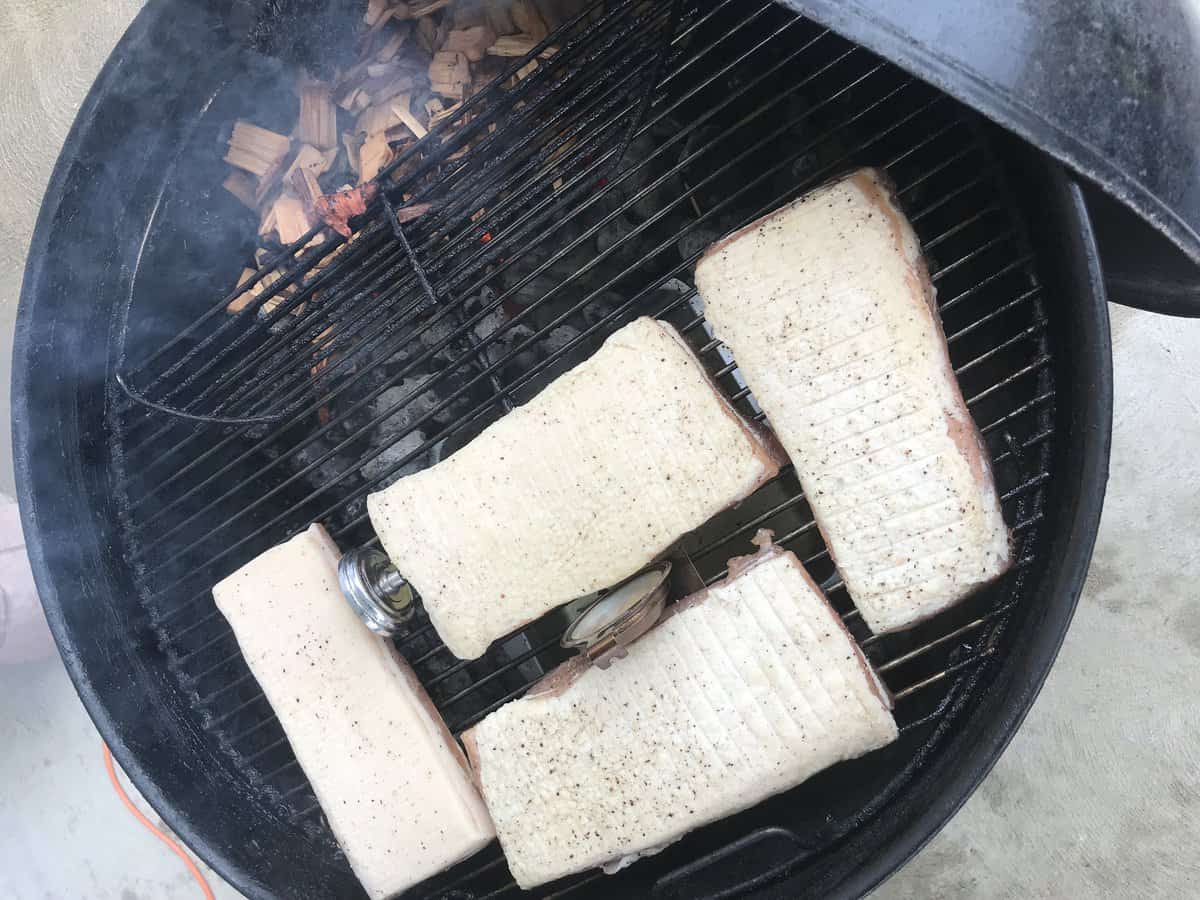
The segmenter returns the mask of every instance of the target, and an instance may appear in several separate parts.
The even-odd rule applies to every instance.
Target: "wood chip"
[[[304,236],[312,227],[314,223],[310,219],[304,203],[293,193],[289,190],[285,190],[275,202],[273,208],[276,220],[275,224],[280,242],[285,245],[289,245]]]
[[[368,26],[374,25],[388,9],[388,0],[368,0],[368,5],[363,20]]]
[[[257,183],[251,175],[245,172],[239,171],[230,173],[223,182],[222,186],[245,206],[252,210],[257,211],[256,191]]]
[[[402,122],[389,101],[378,105],[373,105],[359,115],[356,121],[356,130],[370,138],[382,135]],[[362,158],[362,154],[360,149],[360,166]]]
[[[549,28],[532,0],[513,0],[509,12],[514,23],[520,32],[531,35],[539,41],[549,35]]]
[[[327,85],[312,83],[299,87],[299,116],[295,131],[298,140],[322,150],[337,146],[336,111]]]
[[[407,40],[411,32],[411,27],[406,24],[395,26],[388,34],[384,42],[375,53],[375,59],[382,64],[392,60]]]
[[[426,53],[432,56],[440,47],[441,39],[438,24],[428,17],[418,19],[416,26],[416,41]]]
[[[488,2],[485,6],[485,11],[488,22],[493,31],[498,35],[507,35],[519,31],[512,19],[507,4],[503,2]]]
[[[504,0],[477,0],[457,0],[451,12],[453,28],[458,29],[464,29],[488,24],[487,16],[485,7],[504,2]]]
[[[498,38],[487,50],[488,55],[500,57],[521,57],[532,51],[539,42],[537,38],[527,34],[516,34]]]
[[[323,193],[315,176],[310,170],[301,168],[294,171],[290,178],[289,183],[298,198],[309,212],[313,212],[316,208],[316,203]]]
[[[438,112],[430,116],[429,123],[429,127],[431,128],[443,121],[452,117],[462,105],[460,102],[444,108]]]
[[[228,313],[235,314],[241,311],[253,302],[255,298],[261,294],[263,289],[260,281],[236,297],[226,307]],[[256,269],[245,267],[242,271],[236,283],[239,288],[257,273]]]
[[[421,139],[428,133],[426,128],[416,116],[411,111],[411,94],[402,94],[392,99],[392,109],[416,139]]]
[[[276,223],[277,219],[274,204],[266,209],[257,232],[259,236],[264,237],[268,236],[276,230]]]
[[[366,71],[367,76],[372,79],[380,79],[394,75],[397,71],[395,65],[391,63],[382,62],[380,63],[373,63],[368,65]]]
[[[496,41],[498,37],[487,24],[473,27],[449,31],[441,48],[443,52],[460,52],[473,62],[478,62],[483,59],[488,50]]]
[[[454,0],[426,0],[426,2],[421,2],[409,5],[409,16],[413,18],[427,17],[432,13],[449,6]]]
[[[465,87],[471,83],[471,71],[469,59],[463,53],[442,51],[435,54],[429,66],[428,73],[432,91],[437,94],[459,100],[464,99]]]
[[[280,164],[289,151],[291,142],[288,137],[239,119],[235,124],[229,141],[225,161],[261,177],[267,175],[272,169]]]
[[[346,90],[337,102],[342,109],[353,112],[356,98],[360,95],[367,97],[366,93],[361,87],[356,85]]]
[[[398,75],[392,77],[373,89],[370,96],[370,105],[380,105],[403,93],[411,92],[413,85],[413,79],[406,75]]]
[[[324,173],[328,168],[325,155],[322,151],[311,145],[304,144],[299,149],[288,167],[283,172],[282,180],[286,183],[290,182],[295,171],[301,169],[311,172],[315,177]]]
[[[342,139],[347,155],[347,162],[351,170],[356,174],[360,171],[359,154],[363,141],[363,134],[356,132],[343,132]]]
[[[533,59],[517,70],[516,77],[518,80],[522,80],[530,75],[538,69],[538,61]]]
[[[359,184],[373,180],[378,174],[392,159],[392,151],[383,133],[368,134],[359,152]]]
[[[259,179],[255,191],[256,204],[260,209],[272,202],[281,182],[281,176],[284,168],[281,163],[272,167],[270,171]]]

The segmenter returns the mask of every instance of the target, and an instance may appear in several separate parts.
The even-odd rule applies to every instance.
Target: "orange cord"
[[[112,785],[124,805],[135,818],[154,835],[167,845],[169,849],[183,860],[190,873],[200,887],[206,900],[215,900],[214,894],[204,876],[186,852],[170,837],[154,825],[133,803],[117,778],[110,749],[102,743],[105,766]]]

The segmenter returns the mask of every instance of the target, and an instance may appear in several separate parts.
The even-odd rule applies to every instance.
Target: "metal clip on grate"
[[[546,38],[518,67],[552,44],[559,49],[516,85],[495,81],[381,173],[379,196],[348,242],[336,238],[301,253],[282,281],[297,288],[268,313],[260,310],[287,285],[276,283],[241,314],[225,314],[227,299],[199,311],[187,330],[144,353],[133,373],[149,402],[199,418],[220,418],[220,429],[150,412],[140,402],[117,404],[111,424],[120,448],[123,531],[147,611],[176,675],[193,693],[200,718],[245,771],[280,797],[296,827],[318,828],[316,801],[210,596],[211,585],[265,548],[320,520],[344,549],[375,546],[363,504],[368,493],[442,458],[593,351],[607,335],[637,315],[654,314],[678,326],[728,397],[749,417],[763,418],[730,355],[709,331],[689,277],[694,262],[711,241],[855,165],[881,165],[894,180],[928,258],[955,371],[990,450],[1020,563],[998,586],[905,634],[871,637],[850,603],[791,470],[681,542],[705,581],[719,579],[758,528],[770,528],[826,589],[897,699],[897,716],[907,733],[921,732],[955,714],[966,687],[992,659],[1036,555],[1054,442],[1052,358],[1035,258],[979,123],[945,96],[771,1],[711,0],[663,5],[618,0],[593,4]],[[563,618],[555,613],[495,645],[480,661],[455,660],[419,612],[398,643],[454,732],[463,730],[514,697],[564,659]],[[436,889],[450,893],[470,881],[475,897],[516,894],[494,849]],[[400,196],[431,209],[411,222],[400,222]],[[558,888],[565,895],[595,878],[583,875]],[[309,235],[281,252],[275,263],[308,246]]]

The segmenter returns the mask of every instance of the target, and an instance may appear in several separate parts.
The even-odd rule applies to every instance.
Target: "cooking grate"
[[[791,469],[682,544],[707,582],[722,577],[728,557],[753,550],[748,540],[760,526],[772,528],[826,589],[897,698],[897,718],[908,733],[932,726],[993,651],[1031,563],[1049,475],[1054,396],[1046,320],[1035,263],[982,125],[958,105],[878,58],[772,3],[703,2],[678,9],[626,0],[591,6],[543,43],[559,49],[513,87],[496,82],[387,170],[395,204],[433,202],[432,211],[404,226],[402,242],[378,203],[347,246],[337,239],[301,253],[283,282],[300,288],[270,312],[262,311],[272,289],[236,317],[197,295],[192,324],[167,340],[146,341],[138,334],[139,299],[131,301],[127,382],[148,401],[215,423],[152,412],[115,391],[110,420],[119,453],[122,528],[150,622],[202,719],[256,785],[278,799],[278,816],[313,834],[325,834],[316,801],[210,594],[211,585],[261,551],[320,519],[343,548],[375,543],[363,510],[366,493],[443,457],[595,349],[604,337],[639,314],[655,314],[677,325],[730,397],[748,417],[763,418],[726,349],[711,337],[690,281],[690,268],[709,242],[850,167],[880,164],[893,179],[926,252],[956,372],[988,444],[1018,553],[1013,573],[957,610],[899,636],[870,637],[845,596]],[[399,644],[455,732],[470,726],[565,658],[557,643],[567,618],[558,611],[499,644],[478,661],[455,661],[423,619]],[[494,846],[438,887],[490,897],[517,893]],[[788,828],[762,828],[711,848],[716,857],[751,840],[799,839]],[[564,884],[562,893],[593,883],[587,874]],[[290,259],[311,234],[270,262]]]

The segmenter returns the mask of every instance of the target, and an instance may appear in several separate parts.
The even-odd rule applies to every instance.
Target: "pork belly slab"
[[[818,189],[713,245],[697,264],[696,283],[713,331],[731,350],[746,381],[791,460],[849,594],[873,632],[903,629],[948,607],[1005,572],[1011,563],[1010,541],[982,438],[968,411],[952,369],[930,282],[917,240],[881,173],[868,169]]]
[[[818,771],[891,742],[898,735],[887,696],[835,613],[793,554],[771,547],[732,563],[727,580],[677,603],[664,620],[629,648],[628,655],[604,671],[577,660],[566,663],[523,698],[501,707],[463,736],[514,878],[525,889],[592,867],[615,867],[637,856],[655,852],[695,829],[795,786]]]
[[[494,828],[468,772],[465,757],[412,672],[390,642],[369,632],[341,594],[337,576],[338,550],[322,528],[317,525],[256,558],[212,589],[218,607],[232,626],[243,655],[271,705],[336,837],[360,882],[374,900],[392,896],[474,854],[494,838]]]
[[[778,472],[779,461],[718,392],[700,363],[671,325],[643,317],[615,332],[592,357],[554,381],[531,401],[509,413],[448,459],[368,496],[369,516],[389,557],[418,592],[439,635],[456,657],[478,658],[492,642],[565,603],[624,580],[718,512],[738,502]]]

